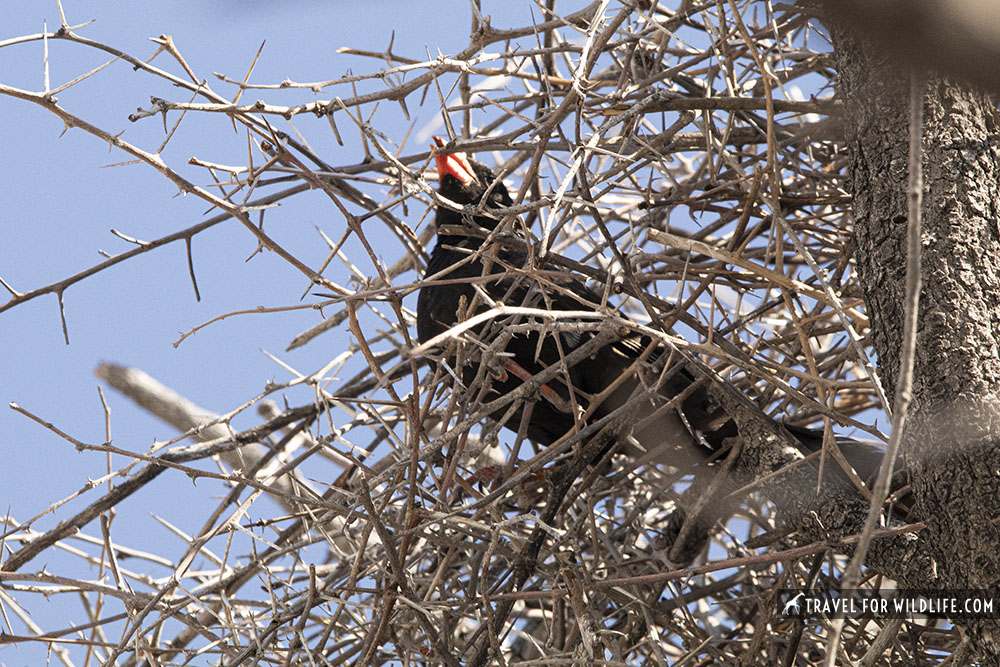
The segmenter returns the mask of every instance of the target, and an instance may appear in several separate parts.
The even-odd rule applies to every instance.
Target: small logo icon
[[[793,615],[797,616],[801,614],[800,601],[806,595],[804,592],[800,592],[790,599],[784,604],[781,614],[785,616]]]

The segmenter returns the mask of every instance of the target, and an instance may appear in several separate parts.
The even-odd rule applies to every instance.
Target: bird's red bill
[[[450,154],[438,153],[435,157],[439,179],[445,175],[450,174],[464,184],[470,183],[476,179],[475,173],[465,153],[460,152]],[[434,143],[431,148],[439,148],[444,146],[446,142],[442,139],[438,137],[434,137]]]

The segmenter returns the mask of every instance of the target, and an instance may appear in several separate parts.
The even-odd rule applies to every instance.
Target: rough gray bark
[[[1000,574],[1000,531],[993,522],[1000,504],[1000,414],[997,389],[1000,372],[1000,220],[996,195],[1000,192],[1000,156],[997,151],[995,110],[986,96],[948,80],[932,77],[926,87],[924,136],[924,199],[922,211],[922,277],[913,400],[903,446],[920,513],[928,527],[926,543],[935,563],[936,579],[927,584],[944,588],[996,589]],[[908,72],[864,42],[842,32],[834,35],[849,152],[849,181],[854,204],[857,264],[872,325],[872,336],[885,386],[893,387],[897,379],[901,344],[905,263]],[[995,660],[1000,654],[1000,624],[993,620],[969,624],[972,647]]]

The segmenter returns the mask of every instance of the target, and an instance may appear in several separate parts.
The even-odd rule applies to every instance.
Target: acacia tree
[[[997,225],[994,108],[987,98],[939,76],[912,74],[842,28],[833,42],[813,8],[730,3],[595,3],[569,13],[550,0],[540,21],[521,27],[495,27],[474,7],[468,48],[440,58],[346,49],[372,58],[372,71],[322,82],[262,82],[220,75],[220,93],[187,66],[178,48],[162,39],[170,66],[96,42],[65,24],[55,33],[5,41],[63,40],[101,51],[193,95],[195,100],[156,98],[130,120],[171,119],[176,129],[193,113],[240,128],[253,150],[244,165],[205,160],[202,185],[185,177],[153,148],[137,146],[65,108],[51,91],[32,92],[0,83],[1,90],[108,142],[213,206],[212,216],[53,284],[12,294],[0,312],[65,289],[109,267],[180,240],[190,244],[209,227],[227,219],[308,278],[322,320],[306,332],[289,332],[290,344],[338,347],[317,369],[281,380],[231,414],[210,416],[137,370],[106,363],[98,375],[182,432],[153,450],[73,442],[116,455],[113,488],[90,490],[90,505],[47,529],[8,517],[0,582],[6,604],[21,614],[55,589],[87,600],[76,630],[37,627],[6,615],[5,642],[27,634],[45,640],[67,664],[78,660],[68,639],[84,639],[106,664],[184,664],[207,654],[212,664],[488,664],[522,660],[633,663],[689,657],[722,663],[813,664],[844,658],[875,664],[913,663],[946,654],[997,654],[994,620],[970,621],[967,640],[956,627],[935,621],[786,619],[775,604],[779,588],[836,588],[843,584],[994,589],[996,563],[994,418]],[[491,161],[517,194],[493,242],[527,251],[533,262],[511,271],[572,273],[605,297],[609,306],[586,325],[596,330],[641,327],[670,350],[661,363],[688,367],[737,421],[741,438],[722,462],[718,481],[689,485],[688,471],[661,470],[620,457],[589,467],[587,430],[546,452],[491,422],[476,386],[463,388],[435,348],[415,344],[412,308],[433,230],[415,223],[440,201],[426,172],[431,152],[406,149],[380,126],[379,105],[391,102],[413,116],[439,116],[454,149]],[[882,509],[882,490],[815,494],[816,467],[799,465],[788,434],[762,416],[824,429],[829,447],[820,466],[838,465],[834,434],[883,436],[872,424],[912,382],[892,416],[910,469],[917,523],[864,526],[870,508]],[[159,477],[171,485],[206,476],[227,488],[225,498],[192,527],[185,556],[174,561],[129,549],[129,536],[115,533],[109,511],[128,508],[137,490]],[[278,242],[256,212],[316,189],[330,199],[327,260],[310,263]],[[332,164],[281,123],[319,118],[306,132],[361,133],[366,153],[348,164]],[[35,565],[39,555],[72,545],[78,558],[115,578],[114,586]],[[906,192],[917,163],[924,166],[923,207],[908,208]],[[266,421],[248,431],[229,428],[233,417],[258,404]],[[908,267],[924,279],[918,308],[903,279]],[[274,89],[303,91],[296,105],[267,101]],[[922,226],[922,265],[905,238]],[[861,577],[845,570],[852,554],[864,565]],[[909,345],[917,350],[911,367],[899,354]],[[228,473],[212,472],[212,458],[225,460]],[[115,559],[124,552],[135,559],[127,571]],[[450,340],[473,344],[456,328]],[[528,391],[508,401],[540,400]]]

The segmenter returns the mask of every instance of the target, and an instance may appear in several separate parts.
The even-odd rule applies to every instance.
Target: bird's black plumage
[[[530,400],[527,437],[545,447],[587,422],[591,423],[619,410],[630,426],[624,430],[624,452],[684,470],[713,455],[726,439],[738,434],[734,423],[683,368],[664,374],[663,351],[650,337],[623,330],[583,360],[565,367]],[[441,196],[466,209],[462,212],[440,204],[436,210],[437,244],[432,251],[418,299],[417,320],[419,339],[425,343],[475,314],[489,311],[494,303],[531,307],[555,313],[570,311],[601,311],[602,299],[578,280],[555,272],[528,272],[528,256],[484,243],[481,231],[495,229],[500,221],[494,211],[513,204],[505,186],[488,167],[457,153],[436,155]],[[466,363],[461,376],[467,386],[488,383],[489,387],[481,397],[486,402],[521,387],[523,380],[559,362],[596,335],[596,327],[558,330],[550,318],[502,314],[471,329],[478,338],[479,363]],[[881,451],[858,442],[841,448],[864,479],[876,472]],[[807,454],[821,447],[822,432],[788,426]],[[521,426],[524,406],[509,414],[503,409],[492,415],[514,431]],[[480,235],[450,233],[449,229],[471,224],[480,227]],[[668,401],[687,391],[683,401]]]

